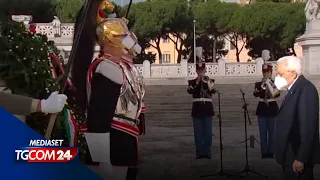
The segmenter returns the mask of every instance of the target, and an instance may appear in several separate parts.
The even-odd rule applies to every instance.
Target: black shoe
[[[196,159],[200,159],[204,157],[200,155],[198,155],[197,154]]]
[[[263,155],[262,154],[261,159],[265,159],[270,157],[267,157],[270,155]]]
[[[204,158],[208,159],[212,159],[211,154],[207,155],[205,155]]]
[[[272,159],[274,159],[274,155],[273,154],[269,154],[268,156],[267,154],[267,158]]]

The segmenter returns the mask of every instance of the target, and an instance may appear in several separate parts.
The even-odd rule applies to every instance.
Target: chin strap
[[[129,13],[132,3],[132,0],[130,0],[126,13],[125,17],[127,20]]]

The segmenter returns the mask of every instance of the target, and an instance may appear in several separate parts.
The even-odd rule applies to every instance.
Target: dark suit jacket
[[[294,160],[298,160],[306,165],[313,165],[319,162],[318,154],[320,149],[319,138],[319,101],[317,89],[314,85],[303,76],[300,76],[287,93],[283,102],[276,120],[275,155],[277,163],[286,166],[286,165],[291,166]]]

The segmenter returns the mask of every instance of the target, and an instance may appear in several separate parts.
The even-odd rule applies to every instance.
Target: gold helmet
[[[103,0],[100,5],[98,11],[98,15],[96,20],[97,24],[96,35],[97,33],[97,40],[99,45],[102,46],[104,45],[106,40],[108,40],[113,44],[118,47],[122,49],[127,53],[130,52],[134,54],[134,55],[142,53],[141,52],[141,47],[138,43],[138,41],[134,33],[130,32],[127,26],[128,22],[128,20],[124,18],[116,18],[114,14],[112,14],[114,9],[114,5],[110,2],[107,0]]]

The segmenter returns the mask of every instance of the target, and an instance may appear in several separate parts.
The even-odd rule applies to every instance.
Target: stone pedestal
[[[314,20],[306,23],[306,31],[303,35],[296,39],[296,42],[302,47],[303,53],[303,59],[302,63],[303,67],[303,73],[307,75],[313,75],[320,74],[320,20]]]
[[[26,25],[30,23],[32,20],[32,16],[28,15],[12,15],[12,17],[11,17],[13,21],[22,22]]]

